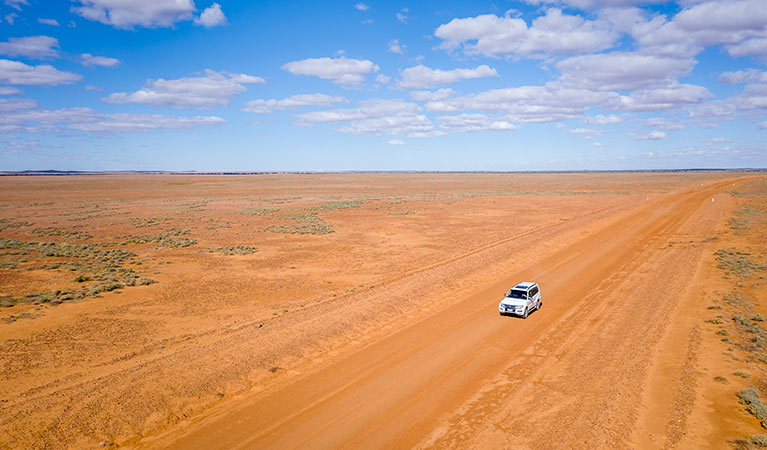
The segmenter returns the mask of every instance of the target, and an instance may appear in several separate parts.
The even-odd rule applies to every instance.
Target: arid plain
[[[763,172],[714,172],[642,173],[418,173],[214,175],[124,175],[0,177],[0,448],[492,448],[756,448],[767,420],[767,334],[762,314],[767,312],[767,179]],[[525,320],[499,316],[496,303],[510,286],[523,279],[540,283],[544,306]]]

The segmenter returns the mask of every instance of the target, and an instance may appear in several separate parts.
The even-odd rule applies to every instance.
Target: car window
[[[538,288],[537,286],[535,287],[530,291],[530,295],[531,297],[537,294],[538,292]]]

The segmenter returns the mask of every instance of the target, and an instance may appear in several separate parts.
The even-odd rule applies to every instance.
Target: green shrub
[[[755,389],[752,388],[740,391],[736,394],[740,401],[740,403],[746,406],[747,411],[759,420],[764,428],[767,428],[767,408],[761,401],[759,393]]]

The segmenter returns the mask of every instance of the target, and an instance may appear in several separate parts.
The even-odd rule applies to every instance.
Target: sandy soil
[[[511,448],[720,447],[759,432],[758,421],[741,410],[734,393],[749,386],[763,389],[762,363],[742,353],[733,328],[730,342],[722,342],[715,324],[704,321],[720,310],[707,309],[731,285],[713,252],[743,247],[764,264],[763,175],[750,173],[688,173],[536,174],[341,174],[337,175],[0,177],[0,298],[8,307],[0,309],[0,445],[12,448],[89,448],[112,445],[145,448]],[[497,316],[497,301],[509,286],[524,279],[540,282],[545,306],[526,320]],[[738,277],[739,291],[757,313],[765,296],[759,269],[749,277]],[[747,225],[727,221],[734,211],[750,211]],[[740,364],[750,370],[749,378],[730,375]]]

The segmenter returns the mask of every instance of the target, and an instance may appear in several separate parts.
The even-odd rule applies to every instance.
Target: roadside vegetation
[[[743,363],[743,367],[733,372],[737,392],[733,406],[758,420],[762,429],[767,430],[767,407],[764,402],[767,389],[767,315],[759,312],[760,306],[756,296],[764,290],[767,277],[767,217],[767,182],[761,180],[744,185],[740,190],[731,192],[739,201],[740,206],[733,211],[733,215],[728,221],[728,227],[737,243],[722,247],[714,252],[718,268],[731,287],[728,291],[720,293],[708,309],[718,313],[705,321],[716,326],[712,329],[726,347],[725,355],[731,355],[734,360]],[[767,434],[756,433],[750,437],[735,439],[729,443],[735,448],[745,450],[767,447]]]

